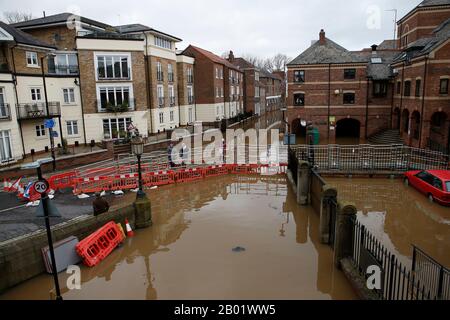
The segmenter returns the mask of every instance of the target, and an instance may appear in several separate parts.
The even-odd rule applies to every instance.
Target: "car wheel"
[[[405,186],[409,186],[409,182],[408,178],[405,178],[404,180],[404,184]]]
[[[432,194],[430,194],[428,195],[428,199],[430,202],[434,202],[434,198]]]

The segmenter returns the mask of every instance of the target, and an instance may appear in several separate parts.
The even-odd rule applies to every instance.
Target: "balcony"
[[[188,104],[193,104],[194,102],[194,96],[188,96]]]
[[[60,102],[48,102],[48,113],[45,103],[41,102],[34,102],[32,103],[23,103],[17,105],[17,119],[20,120],[38,119],[47,118],[60,117],[61,115]]]
[[[122,72],[118,72],[114,74],[112,71],[108,70],[106,74],[103,68],[98,68],[97,72],[99,81],[118,81],[131,80],[131,70],[129,67],[124,69],[123,68]]]
[[[11,120],[11,118],[10,105],[6,103],[7,104],[0,104],[0,121],[3,120]]]
[[[77,65],[58,65],[56,66],[49,66],[48,72],[49,74],[64,75],[75,75],[79,74],[79,69]]]
[[[135,110],[135,100],[136,99],[132,98],[122,102],[110,102],[102,100],[97,100],[97,104],[100,111],[100,112],[115,113],[119,113],[133,111]]]
[[[187,82],[188,84],[192,84],[194,80],[192,75],[188,75],[187,78]]]
[[[168,81],[170,82],[174,82],[174,73],[168,73]]]
[[[162,108],[165,106],[165,101],[164,97],[159,97],[158,100],[158,105],[161,109]]]
[[[157,72],[157,81],[162,81],[160,82],[164,81],[164,73],[162,72]]]
[[[170,107],[174,107],[175,105],[175,101],[176,103],[175,98],[176,97],[169,97],[169,101]]]

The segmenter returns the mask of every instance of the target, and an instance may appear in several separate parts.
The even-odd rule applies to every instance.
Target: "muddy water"
[[[60,273],[64,299],[356,299],[355,295],[342,273],[334,268],[331,248],[318,242],[318,215],[308,208],[296,206],[294,195],[288,186],[285,177],[229,176],[209,179],[189,184],[167,186],[148,192],[152,205],[154,225],[150,228],[137,231],[135,237],[126,240],[124,244],[97,266],[93,268],[81,267],[82,273],[81,290],[66,290],[66,273]],[[52,281],[49,275],[41,275],[12,289],[0,297],[2,299],[48,299]],[[123,202],[132,201],[134,194],[126,194]],[[239,246],[246,250],[241,252],[232,251]]]
[[[450,208],[429,202],[425,196],[414,189],[403,184],[401,179],[359,179],[331,178],[325,177],[327,183],[337,186],[339,199],[354,202],[359,210],[358,219],[371,230],[374,235],[395,254],[400,256],[401,260],[409,266],[411,262],[412,250],[412,245],[416,245],[446,267],[450,267]]]

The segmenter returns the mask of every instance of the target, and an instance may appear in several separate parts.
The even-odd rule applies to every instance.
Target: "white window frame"
[[[172,41],[163,37],[158,36],[154,36],[154,45],[160,48],[171,50],[172,50]]]
[[[97,103],[98,112],[103,112],[107,109],[105,108],[104,110],[101,106],[101,97],[100,93],[102,88],[121,88],[128,87],[129,97],[130,104],[129,102],[129,107],[130,111],[135,109],[134,102],[134,96],[133,87],[131,83],[116,83],[112,84],[102,83],[96,85],[97,98],[98,104]],[[122,90],[122,94],[123,96],[123,92]]]
[[[68,88],[62,88],[63,96],[63,98],[64,104],[69,105],[74,104],[76,103],[75,96],[75,88],[71,87],[66,87]],[[66,101],[66,95],[65,91],[67,90],[67,93],[68,101]]]
[[[30,97],[32,102],[41,102],[43,101],[42,96],[42,88],[40,87],[30,87]],[[36,97],[39,96],[39,99],[33,99],[33,93]],[[33,92],[34,90],[34,94]]]
[[[221,96],[223,99],[224,95],[224,89],[222,86],[220,89],[221,93]]]
[[[2,140],[3,148],[3,153],[7,156],[9,156],[9,158],[5,158],[5,159],[0,158],[0,162],[7,162],[13,159],[14,159],[14,154],[11,136],[11,130],[0,130],[0,140]],[[8,145],[6,145],[5,140],[6,142],[6,138],[8,138]],[[9,151],[7,148],[9,145]]]
[[[159,124],[164,124],[164,112],[159,112]]]
[[[38,56],[37,52],[31,51],[26,51],[26,57],[27,67],[38,68],[39,66]],[[30,64],[29,60],[30,58],[31,62]]]
[[[94,58],[95,76],[97,81],[112,81],[120,79],[123,80],[132,81],[133,79],[132,61],[131,57],[131,53],[127,52],[94,52]],[[98,71],[98,57],[103,57],[105,56],[114,56],[127,57],[128,74],[128,78],[114,78],[116,77],[109,78],[107,77],[103,78],[99,78]],[[107,74],[106,69],[106,58],[105,61],[105,75]],[[122,63],[120,63],[121,75],[122,73]],[[113,74],[115,74],[114,69],[114,63],[113,66]]]
[[[106,118],[102,119],[102,129],[104,138],[105,138],[104,125],[104,121],[107,120],[108,122],[109,128],[109,132],[110,136],[109,139],[117,139],[112,137],[112,129],[113,129],[111,120],[114,119],[116,120],[116,126],[115,130],[116,128],[119,136],[119,122],[121,122],[125,125],[124,126],[126,132],[128,125],[127,126],[127,121],[128,119],[131,124],[133,122],[131,117],[118,117],[114,118]]]
[[[174,112],[172,109],[169,114],[169,119],[172,124],[175,120],[174,119]]]
[[[66,127],[67,135],[71,137],[78,137],[79,135],[78,121],[76,120],[67,120],[66,123]],[[77,132],[75,134],[74,131],[75,127]],[[69,130],[70,127],[70,132]]]

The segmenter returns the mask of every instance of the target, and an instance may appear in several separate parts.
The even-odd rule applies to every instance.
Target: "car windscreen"
[[[446,187],[446,191],[449,192],[450,192],[450,181],[446,181],[445,183]]]

